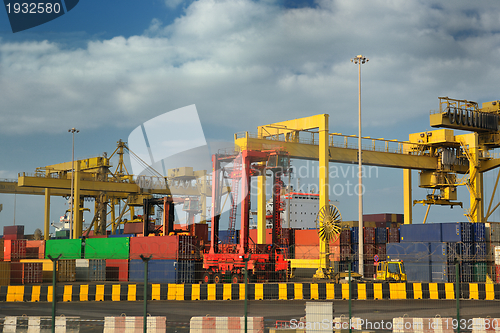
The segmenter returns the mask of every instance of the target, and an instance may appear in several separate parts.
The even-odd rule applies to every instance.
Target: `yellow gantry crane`
[[[431,205],[462,205],[457,199],[456,191],[458,185],[466,185],[470,193],[470,207],[464,213],[471,222],[484,222],[500,204],[491,209],[491,201],[485,218],[483,211],[483,173],[500,165],[500,159],[494,158],[490,150],[500,146],[500,134],[498,130],[500,101],[484,103],[480,110],[477,103],[440,97],[440,111],[431,114],[430,118],[431,126],[446,128],[439,130],[410,134],[409,141],[388,140],[381,138],[363,137],[362,165],[399,168],[404,170],[404,199],[405,223],[412,224],[412,207],[416,202]],[[287,151],[291,159],[319,160],[319,180],[320,210],[329,208],[329,162],[346,163],[352,164],[358,162],[357,145],[350,143],[358,137],[329,132],[328,114],[322,114],[314,116],[259,126],[256,136],[247,132],[235,134],[235,145],[238,150],[260,150],[281,149]],[[265,241],[265,175],[258,178],[258,244]],[[411,170],[420,170],[420,187],[433,189],[434,194],[423,200],[412,202]],[[323,277],[331,272],[328,244],[325,240],[320,238],[320,255],[316,277]],[[472,133],[455,136],[452,128],[471,131]],[[500,176],[500,172],[495,187],[495,192]]]
[[[72,203],[72,213],[74,217],[73,230],[73,238],[81,238],[83,231],[83,207],[85,198],[91,198],[95,199],[94,216],[91,226],[96,234],[104,234],[108,224],[108,215],[110,215],[113,233],[120,222],[122,224],[122,218],[128,211],[132,217],[134,213],[134,207],[143,205],[143,200],[150,198],[154,195],[163,195],[196,196],[200,197],[200,204],[202,213],[201,222],[206,224],[206,197],[211,195],[211,188],[206,170],[193,171],[193,168],[186,167],[168,170],[168,177],[164,177],[159,174],[155,176],[143,176],[135,177],[127,172],[123,158],[126,149],[132,155],[136,155],[128,149],[126,143],[120,140],[115,150],[108,159],[107,155],[75,161],[74,168],[72,168],[72,161],[38,168],[32,176],[25,173],[19,174],[18,183],[7,183],[11,190],[29,194],[41,194],[42,190],[45,197],[44,239],[49,237],[50,198],[52,195],[71,196],[71,179],[74,179],[74,203]],[[115,170],[111,170],[110,160],[116,153],[118,157],[118,164]],[[115,206],[122,202],[118,216],[115,216]],[[74,169],[74,177],[70,175]]]

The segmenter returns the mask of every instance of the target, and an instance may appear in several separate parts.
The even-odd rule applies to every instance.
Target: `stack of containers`
[[[375,222],[366,222],[363,228],[363,256],[364,260],[363,265],[364,276],[372,279],[375,273],[374,261],[374,257],[377,253],[377,245],[376,238],[377,228],[372,226],[365,226],[368,225],[375,225]],[[359,263],[359,250],[358,252],[359,244],[359,227],[351,227],[351,256],[352,260],[351,269],[353,271],[358,271]],[[341,262],[340,267],[345,271],[347,268],[347,262]],[[381,232],[380,235],[384,235]]]
[[[500,283],[500,268],[498,269],[496,268],[498,264],[495,259],[497,255],[495,251],[495,248],[500,246],[500,223],[496,222],[486,223],[485,230],[485,240],[487,249],[488,257],[487,263],[489,276],[491,277],[493,281],[497,281],[497,283]]]
[[[130,240],[136,238],[122,237],[111,237],[109,238],[87,238],[85,241],[83,258],[87,261],[78,261],[75,273],[78,279],[87,279],[90,281],[99,281],[105,277],[111,281],[128,281],[128,263],[130,248]],[[152,239],[154,237],[147,237]]]
[[[486,282],[486,278],[488,274],[488,255],[486,241],[486,229],[484,223],[473,223],[472,226],[474,257],[473,272],[474,282]]]
[[[461,258],[460,269],[460,276],[461,282],[474,282],[474,243],[472,223],[462,222],[456,223],[441,223],[442,233],[442,241],[447,243],[448,259],[448,270],[451,274],[448,274],[448,282],[454,282],[455,278],[455,266],[454,261],[456,257]]]
[[[142,237],[130,238],[129,282],[141,282],[144,278],[144,263],[140,256],[147,257],[152,256],[148,264],[148,277],[150,282],[157,283],[193,283],[198,277],[194,274],[201,273],[201,268],[200,264],[201,256],[199,245],[196,236],[184,235],[172,235],[168,236]]]
[[[42,283],[42,266],[34,263],[22,263],[20,261],[26,258],[26,239],[24,239],[24,225],[15,225],[13,226],[4,226],[3,230],[4,234],[3,239],[3,260],[8,263],[3,265],[2,269],[6,272],[9,271],[9,282],[14,284],[33,283]]]
[[[61,255],[61,256],[57,263],[57,280],[60,282],[72,282],[76,281],[76,275],[75,271],[76,267],[76,259],[81,259],[83,254],[82,248],[84,247],[81,239],[52,239],[45,242],[45,258],[50,259],[49,256],[55,258]],[[44,266],[48,268],[48,265]]]

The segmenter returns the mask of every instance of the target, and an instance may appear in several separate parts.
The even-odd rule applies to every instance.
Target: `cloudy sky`
[[[362,1],[338,0],[145,0],[123,0],[117,1],[85,0],[60,18],[29,30],[13,34],[5,11],[0,11],[0,146],[1,155],[0,178],[15,178],[18,172],[32,172],[38,167],[71,160],[71,135],[66,131],[73,126],[81,131],[76,137],[75,158],[84,158],[112,152],[119,139],[125,140],[137,126],[168,111],[195,104],[207,142],[231,142],[234,133],[244,131],[255,132],[258,125],[324,113],[330,114],[330,131],[357,135],[357,68],[349,60],[360,53],[371,60],[362,67],[363,135],[390,139],[407,140],[408,134],[429,129],[429,111],[437,109],[439,95],[482,102],[500,99],[497,83],[500,72],[500,3],[496,1],[473,2],[469,1],[382,0]],[[379,169],[377,176],[366,180],[365,213],[391,212],[402,213],[402,171],[398,169]],[[25,224],[28,232],[43,226],[43,197],[16,196],[16,224]],[[433,207],[429,218],[437,221],[466,221],[460,209]],[[337,197],[345,221],[357,219],[357,198],[344,195]],[[14,195],[0,195],[2,225],[11,225],[14,218]],[[57,220],[65,208],[63,198],[53,199],[51,219]],[[420,206],[414,209],[415,221],[422,221],[425,209]],[[495,175],[486,175],[486,188],[491,191]],[[460,188],[460,198],[468,205],[467,189]],[[415,190],[414,199],[425,198],[426,190]],[[343,184],[357,179],[350,176],[335,180]],[[414,170],[415,188],[418,179]]]

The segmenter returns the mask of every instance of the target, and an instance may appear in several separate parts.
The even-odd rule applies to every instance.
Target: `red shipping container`
[[[340,248],[340,259],[341,261],[345,261],[348,260],[351,255],[351,246],[349,245],[341,245]]]
[[[375,238],[376,228],[374,227],[364,227],[363,230],[363,234],[364,244],[375,244]]]
[[[12,226],[4,226],[3,231],[4,237],[4,239],[6,235],[15,235],[20,237],[21,239],[24,235],[24,226],[22,225],[16,225]]]
[[[376,246],[376,254],[378,255],[379,259],[379,261],[385,261],[386,259],[386,244],[379,244],[377,245]]]
[[[124,282],[128,281],[129,260],[125,259],[106,259],[106,281],[120,281]]]
[[[373,261],[374,256],[376,253],[376,249],[375,245],[371,244],[364,244],[363,247],[363,255],[365,260],[369,260]]]
[[[393,222],[392,219],[392,215],[394,214],[382,213],[380,214],[364,214],[363,217],[363,221],[378,222]]]
[[[43,263],[31,263],[11,262],[11,278],[10,280],[11,284],[28,284],[43,283]]]
[[[26,257],[26,240],[4,240],[4,261],[18,261],[21,259],[25,259]]]
[[[195,237],[187,235],[174,235],[170,236],[138,237],[130,237],[130,259],[141,259],[140,255],[148,256],[152,255],[152,259],[197,259],[201,258],[200,249]]]
[[[385,228],[387,226],[387,222],[375,222],[375,226],[378,228]]]
[[[340,234],[340,245],[350,245],[351,243],[351,230],[345,229],[347,230],[342,230]]]
[[[399,243],[400,238],[399,237],[399,229],[397,228],[391,227],[393,228],[388,228],[388,243]]]
[[[199,240],[204,242],[202,243],[206,243],[210,242],[210,237],[208,231],[208,224],[195,223],[190,226],[191,231],[192,235],[196,236]]]
[[[136,234],[143,233],[143,222],[129,222],[124,224],[123,234]],[[150,223],[149,227],[149,231],[155,230],[154,229],[154,224]]]
[[[44,259],[45,257],[45,241],[43,240],[27,240],[26,243],[26,258],[29,259]]]
[[[318,245],[319,243],[319,238],[318,233],[316,229],[299,229],[295,231],[295,244],[300,245]]]

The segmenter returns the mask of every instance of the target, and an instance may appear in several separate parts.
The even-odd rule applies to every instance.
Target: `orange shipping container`
[[[19,261],[20,259],[24,259],[26,255],[26,240],[4,240],[4,260],[7,261]]]
[[[27,240],[26,243],[26,258],[29,259],[44,259],[45,257],[45,241],[43,240]]]
[[[318,231],[315,229],[305,229],[301,230],[297,229],[296,231],[295,229],[295,244],[298,245],[314,245],[319,246],[319,238]],[[340,244],[340,234],[339,237],[334,241],[330,243],[330,246],[339,246]]]

